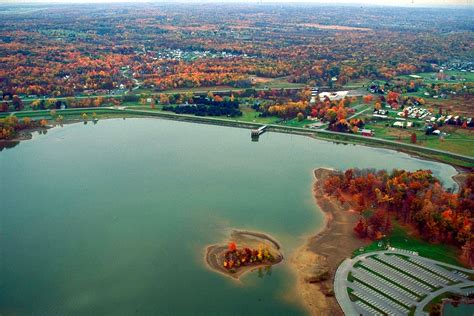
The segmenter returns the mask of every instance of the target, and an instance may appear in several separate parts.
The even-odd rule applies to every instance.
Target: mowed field
[[[449,83],[470,82],[474,82],[474,72],[464,71],[466,72],[453,70],[452,71],[447,71],[443,72],[446,78],[442,79],[438,78],[439,73],[433,72],[419,73],[413,74],[422,78],[425,82],[434,83]],[[416,78],[411,77],[408,75],[403,75],[398,77],[403,78],[415,80]]]
[[[425,135],[424,128],[406,128],[408,129],[385,126],[387,123],[379,121],[381,122],[367,124],[366,128],[374,130],[375,136],[380,138],[404,142],[405,143],[411,143],[411,136],[414,132],[417,136],[417,144],[431,148],[443,150],[470,156],[474,157],[474,131],[469,129],[464,129],[448,125],[440,129],[448,135],[441,137],[433,135]]]
[[[382,241],[375,241],[362,249],[362,251],[358,249],[354,251],[353,256],[356,256],[363,253],[381,250],[381,247],[388,243],[392,247],[418,252],[421,256],[442,262],[450,264],[462,266],[458,259],[459,255],[459,251],[456,247],[442,244],[434,244],[423,240],[410,228],[397,222],[393,222],[393,229],[389,236],[385,237]]]

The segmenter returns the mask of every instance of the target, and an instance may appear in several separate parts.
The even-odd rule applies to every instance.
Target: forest
[[[158,92],[170,89],[218,86],[249,88],[263,78],[281,78],[290,83],[326,86],[343,85],[355,79],[379,79],[388,80],[400,75],[432,70],[434,65],[455,59],[472,61],[474,40],[472,31],[473,19],[469,11],[457,9],[387,8],[347,6],[249,4],[235,5],[215,4],[209,6],[149,3],[145,4],[70,5],[2,6],[4,13],[0,22],[0,90],[4,98],[10,100],[15,96],[74,96],[92,93],[122,93],[138,88]]]
[[[243,115],[239,108],[239,103],[233,98],[226,100],[219,96],[212,96],[212,98],[208,97],[198,96],[190,99],[194,102],[191,104],[186,103],[175,106],[167,105],[163,106],[163,111],[171,111],[178,114],[193,114],[199,116],[225,116],[234,117]]]
[[[418,170],[413,172],[404,170],[393,170],[392,172],[371,170],[348,169],[343,173],[337,173],[327,179],[324,184],[326,193],[344,202],[350,203],[354,210],[360,214],[361,218],[354,228],[354,232],[361,238],[379,239],[390,233],[393,219],[414,229],[425,239],[432,242],[456,245],[464,251],[468,251],[470,256],[474,255],[473,235],[474,231],[474,173],[468,173],[466,180],[458,192],[444,188],[441,182],[433,175],[431,170]]]

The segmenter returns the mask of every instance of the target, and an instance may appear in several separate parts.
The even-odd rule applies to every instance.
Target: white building
[[[339,91],[335,92],[323,92],[319,94],[319,98],[322,102],[327,97],[328,97],[330,101],[335,101],[344,99],[347,95],[349,91]]]

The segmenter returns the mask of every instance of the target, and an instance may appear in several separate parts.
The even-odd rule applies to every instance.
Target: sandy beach
[[[297,275],[296,292],[311,315],[344,315],[334,296],[333,285],[334,274],[338,266],[345,258],[350,257],[353,251],[361,246],[365,246],[368,242],[354,237],[353,228],[358,219],[358,215],[349,209],[347,204],[340,205],[340,202],[324,194],[323,186],[325,179],[335,171],[329,169],[319,168],[314,171],[315,180],[313,191],[316,202],[325,215],[325,224],[323,229],[316,235],[309,238],[306,244],[296,250],[290,261]]]

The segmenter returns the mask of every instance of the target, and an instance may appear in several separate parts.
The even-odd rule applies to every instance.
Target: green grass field
[[[213,86],[211,87],[180,88],[158,91],[158,92],[151,89],[144,88],[140,88],[134,91],[134,94],[138,94],[142,93],[149,94],[158,94],[163,93],[167,94],[182,93],[205,93],[209,91],[215,92],[242,91],[247,88],[240,88],[229,86]],[[261,82],[248,88],[252,89],[299,89],[304,88],[307,84],[296,83],[292,83],[288,82],[285,78],[278,78],[274,79],[271,79],[267,82]]]
[[[420,145],[435,149],[444,150],[451,152],[474,157],[474,131],[467,129],[447,127],[443,127],[439,130],[446,132],[448,135],[441,139],[437,136],[433,135],[425,135],[424,129],[419,127],[405,128],[407,129],[401,128],[385,126],[387,123],[391,125],[395,121],[380,121],[366,124],[365,128],[374,130],[376,137],[408,143],[411,143],[411,133],[416,133],[417,137],[417,144]]]
[[[394,222],[391,234],[381,241],[375,241],[370,244],[361,251],[358,249],[353,252],[353,256],[359,255],[359,254],[381,250],[383,250],[384,245],[390,244],[390,246],[397,248],[405,249],[418,252],[420,256],[440,261],[445,263],[462,266],[458,259],[459,250],[454,246],[442,244],[435,244],[425,241],[418,237],[412,236],[408,234],[406,229],[399,225],[398,223]],[[382,242],[382,247],[378,247],[380,242]]]
[[[398,225],[394,225],[393,231],[392,232],[388,239],[392,247],[407,249],[418,252],[422,256],[443,262],[456,265],[460,265],[458,258],[458,254],[459,250],[453,246],[442,244],[433,244],[416,237],[410,236],[405,229]]]
[[[242,112],[242,116],[233,118],[235,120],[246,122],[251,122],[265,124],[272,124],[276,123],[282,119],[274,116],[266,117],[258,117],[259,113],[253,109],[247,106],[242,106],[239,107]],[[157,105],[155,109],[151,109],[150,105],[144,105],[139,103],[133,102],[129,102],[122,104],[125,106],[129,106],[131,109],[138,110],[161,111],[161,106]],[[224,116],[220,118],[225,118]]]
[[[274,79],[271,79],[267,82],[263,82],[256,84],[254,88],[261,89],[267,88],[270,89],[282,89],[299,88],[303,88],[308,85],[304,84],[298,83],[292,83],[288,82],[285,78],[278,78]]]
[[[277,122],[281,119],[279,118],[274,116],[268,117],[258,117],[259,113],[252,109],[252,108],[244,106],[241,106],[240,109],[242,112],[242,116],[236,118],[237,120],[247,122],[252,122],[266,124],[272,124]]]
[[[423,73],[419,73],[413,74],[421,77],[426,83],[434,83],[438,82],[445,83],[449,83],[470,82],[474,82],[474,73],[469,72],[453,71],[445,71],[446,79],[444,80],[437,80],[437,73],[433,72]],[[398,77],[401,78],[415,80],[415,78],[413,78],[408,75],[403,75]],[[455,80],[451,80],[451,76],[455,76]]]
[[[349,82],[342,86],[342,88],[352,88],[350,89],[366,87],[372,82],[370,80],[366,79],[358,79],[354,80],[350,80]]]
[[[116,111],[105,108],[87,109],[76,108],[74,109],[69,109],[66,111],[57,110],[57,114],[59,114],[65,117],[71,117],[75,116],[80,117],[84,112],[90,116],[95,112],[97,116],[105,114],[116,114]],[[28,111],[18,112],[14,115],[19,119],[27,117],[34,119],[41,119],[43,118],[48,120],[52,118],[51,114],[51,110],[41,110],[37,111],[32,112]],[[1,113],[0,118],[2,118],[10,115],[10,113]]]
[[[442,140],[437,137],[430,136],[426,137],[426,140],[422,140],[422,144],[427,147],[437,149],[446,150],[452,152],[459,153],[474,157],[474,131],[470,130],[460,129],[452,130],[449,135]]]
[[[313,123],[313,121],[305,119],[301,121],[299,121],[296,119],[292,119],[287,121],[282,122],[282,125],[284,125],[292,127],[303,127],[306,125]]]
[[[158,92],[154,91],[154,92],[145,89],[143,90],[138,89],[137,92],[146,91],[150,92],[154,94],[165,93],[167,94],[172,93],[186,93],[190,92],[197,93],[197,92],[201,93],[205,93],[209,91],[227,91],[242,90],[242,88],[237,88],[229,86],[215,86],[211,87],[207,87],[185,88],[181,88],[166,90]]]

